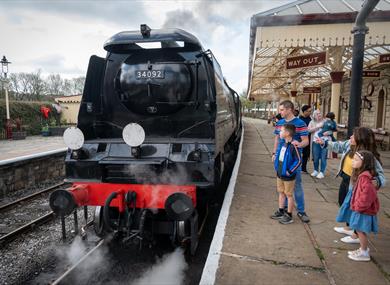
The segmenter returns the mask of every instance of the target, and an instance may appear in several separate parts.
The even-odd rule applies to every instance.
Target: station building
[[[69,124],[75,124],[77,123],[78,113],[80,107],[82,96],[83,95],[73,95],[71,96],[66,96],[58,97],[55,99],[56,103],[60,105],[62,110],[61,113],[61,120],[65,120]]]
[[[254,101],[268,101],[270,105],[274,105],[282,99],[291,99],[298,107],[307,104],[319,109],[325,114],[330,111],[335,112],[337,123],[347,125],[350,90],[350,71],[352,66],[353,30],[356,17],[364,1],[360,0],[299,0],[274,9],[253,15],[251,19],[249,60],[248,98]],[[390,132],[390,0],[381,0],[367,20],[368,34],[366,34],[364,55],[362,96],[361,125]]]

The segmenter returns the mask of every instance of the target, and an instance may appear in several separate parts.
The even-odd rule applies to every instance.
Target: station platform
[[[22,140],[0,140],[0,162],[5,162],[10,161],[21,158],[21,159],[32,156],[39,155],[51,152],[61,151],[65,151],[67,149],[63,140],[62,136],[51,136],[47,137],[37,136],[29,136]]]
[[[371,252],[372,262],[355,262],[347,258],[347,251],[359,248],[358,244],[350,245],[339,241],[344,235],[336,233],[333,227],[342,225],[335,222],[338,209],[337,201],[340,178],[334,178],[340,159],[329,159],[327,173],[325,179],[316,179],[307,174],[302,175],[306,206],[306,211],[311,220],[309,224],[302,223],[294,212],[294,224],[283,225],[269,217],[277,208],[276,178],[271,159],[274,135],[272,126],[261,120],[245,118],[245,127],[239,167],[235,166],[236,178],[232,177],[231,181],[236,186],[228,189],[205,266],[200,284],[355,284],[390,284],[390,158],[388,152],[382,154],[387,182],[387,186],[381,189],[379,193],[381,208],[378,216],[379,224],[379,233],[375,236],[371,234],[369,245]],[[308,162],[308,171],[313,169],[312,163]]]

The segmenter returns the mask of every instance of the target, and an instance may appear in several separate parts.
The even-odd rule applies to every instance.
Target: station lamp
[[[10,118],[9,104],[8,91],[8,85],[7,78],[8,70],[8,66],[11,62],[10,63],[4,55],[3,57],[0,62],[1,62],[2,68],[2,72],[4,75],[4,87],[5,91],[6,111],[6,137],[7,139],[11,139],[12,137],[12,128]]]

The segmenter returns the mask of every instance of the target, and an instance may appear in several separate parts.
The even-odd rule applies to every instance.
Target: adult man
[[[308,137],[309,143],[307,146],[302,149],[302,172],[308,173],[307,172],[307,163],[310,156],[310,133],[308,133]],[[308,126],[311,120],[311,116],[310,118],[311,112],[311,108],[309,105],[305,105],[301,107],[302,113],[302,114],[299,118],[303,121],[305,122],[306,126]]]
[[[276,160],[275,159],[275,154],[279,144],[285,144],[284,140],[280,138],[279,134],[282,126],[287,123],[292,124],[296,127],[296,132],[294,136],[293,144],[298,147],[300,151],[309,144],[308,134],[307,127],[304,121],[294,116],[294,104],[289,100],[284,100],[279,105],[279,112],[283,118],[276,125],[274,133],[275,135],[273,151],[272,156],[272,161]],[[296,181],[294,191],[294,195],[297,206],[297,215],[303,222],[308,223],[310,220],[305,211],[304,194],[302,185],[301,172],[301,168],[299,168],[296,174]]]

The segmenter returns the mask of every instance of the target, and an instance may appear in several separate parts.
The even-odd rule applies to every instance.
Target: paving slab
[[[323,248],[321,250],[334,279],[336,284],[340,284],[367,285],[383,285],[390,284],[389,282],[380,271],[374,262],[354,262],[348,259],[346,252],[342,250]]]
[[[65,144],[62,137],[60,136],[45,137],[39,136],[29,136],[24,140],[0,140],[0,161],[3,160],[41,153],[54,150],[66,148]]]
[[[252,285],[263,284],[282,284],[319,285],[329,284],[326,274],[322,271],[314,270],[310,268],[303,268],[291,266],[287,264],[277,265],[254,258],[237,256],[231,256],[221,255],[221,263],[225,265],[218,273],[216,284],[230,285],[245,284]]]

